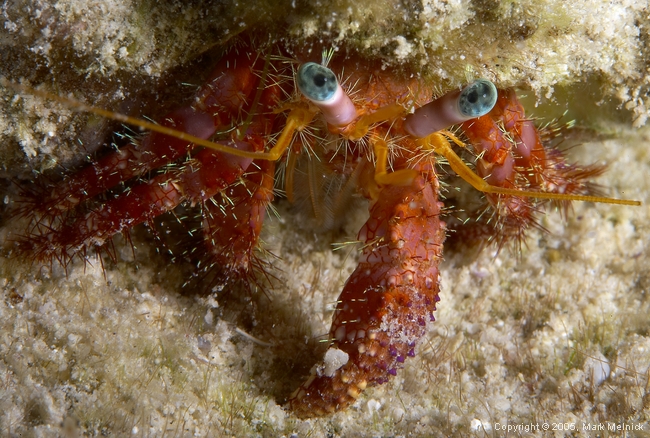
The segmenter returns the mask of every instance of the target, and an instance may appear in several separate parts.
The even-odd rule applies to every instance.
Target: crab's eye
[[[458,99],[458,107],[461,114],[469,118],[473,118],[482,116],[488,113],[495,105],[497,98],[497,90],[494,84],[488,80],[484,79],[479,79],[466,87],[462,90]]]
[[[307,98],[314,101],[321,102],[326,101],[332,98],[336,92],[338,83],[335,74],[329,69],[321,65],[311,62],[304,64],[299,68],[296,80],[299,88],[303,95]]]

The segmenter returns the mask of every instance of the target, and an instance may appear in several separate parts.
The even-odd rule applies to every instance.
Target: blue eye
[[[488,80],[484,79],[480,79],[475,81],[463,89],[458,99],[458,108],[462,115],[471,118],[479,117],[488,113],[495,105],[497,98],[497,90],[494,84]]]
[[[301,65],[298,71],[296,81],[299,88],[303,95],[308,99],[320,102],[326,101],[332,98],[336,92],[338,83],[335,75],[331,70],[321,65],[311,62]]]

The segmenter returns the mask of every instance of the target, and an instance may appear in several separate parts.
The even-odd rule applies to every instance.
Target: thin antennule
[[[332,59],[334,55],[335,51],[335,47],[331,47],[328,49],[324,49],[322,53],[322,57],[321,64],[322,66],[327,67]]]

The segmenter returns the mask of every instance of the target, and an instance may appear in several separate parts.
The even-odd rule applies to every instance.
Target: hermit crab
[[[590,195],[589,178],[603,172],[603,167],[572,165],[540,135],[533,122],[527,119],[513,89],[499,89],[483,78],[433,99],[433,87],[361,58],[328,53],[318,62],[313,58],[321,51],[269,47],[262,52],[244,39],[230,49],[191,101],[154,124],[34,90],[28,91],[61,101],[69,106],[144,128],[152,131],[59,181],[25,188],[16,213],[28,218],[29,226],[15,244],[18,251],[42,262],[56,261],[66,266],[76,258],[86,259],[91,252],[111,251],[111,237],[185,204],[202,210],[203,259],[196,275],[212,284],[242,280],[251,283],[269,269],[257,252],[259,235],[267,208],[274,198],[276,167],[282,169],[282,188],[290,201],[294,196],[294,175],[302,160],[317,160],[346,180],[344,190],[370,199],[369,218],[357,235],[362,247],[357,268],[348,279],[338,299],[329,336],[330,347],[322,364],[314,366],[310,377],[291,395],[286,406],[299,417],[324,416],[349,407],[366,387],[382,384],[398,372],[407,358],[415,355],[420,340],[434,319],[439,289],[439,264],[446,232],[435,156],[441,156],[457,174],[487,196],[480,219],[457,227],[456,233],[502,245],[523,240],[527,229],[536,225],[535,215],[550,204],[566,207],[572,200],[634,205],[639,203]],[[474,169],[459,157],[451,145],[468,149],[476,155]],[[4,86],[22,88],[4,80]]]

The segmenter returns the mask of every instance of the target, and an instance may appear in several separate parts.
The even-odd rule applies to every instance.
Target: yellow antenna
[[[76,100],[60,96],[24,85],[11,82],[0,76],[0,85],[20,92],[24,92],[57,102],[77,111],[92,113],[113,120],[180,139],[224,153],[247,158],[275,161],[279,159],[290,143],[294,132],[309,123],[315,114],[298,107],[291,109],[285,126],[275,146],[269,152],[253,152],[245,151],[197,137],[181,131],[144,120],[90,105]]]

